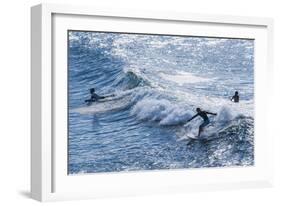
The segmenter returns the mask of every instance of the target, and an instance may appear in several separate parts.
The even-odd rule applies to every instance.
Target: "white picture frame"
[[[32,111],[31,118],[32,127],[31,132],[31,197],[40,201],[46,201],[76,199],[158,193],[165,193],[212,190],[217,189],[233,189],[253,187],[267,187],[273,185],[273,139],[266,113],[271,104],[268,91],[272,89],[273,63],[273,20],[268,18],[192,14],[171,12],[158,12],[118,10],[103,8],[50,4],[41,4],[31,8],[31,77],[32,81],[31,90],[32,97],[31,104]],[[65,55],[67,42],[62,42],[68,29],[95,30],[122,32],[173,34],[186,34],[192,26],[193,35],[204,36],[218,36],[244,38],[254,37],[257,41],[255,53],[255,132],[257,136],[255,144],[255,166],[251,167],[227,168],[165,170],[157,171],[133,172],[68,176],[66,170],[67,160],[65,139],[66,129],[65,114],[67,97],[63,95],[67,85],[57,82],[66,82],[65,70],[57,68],[65,68],[66,62]],[[158,30],[153,30],[154,24],[160,25]],[[174,30],[167,30],[167,25]],[[119,22],[117,27],[115,21]],[[138,26],[130,27],[134,24]]]

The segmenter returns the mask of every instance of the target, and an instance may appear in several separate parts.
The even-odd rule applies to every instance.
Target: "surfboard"
[[[187,145],[188,145],[192,142],[197,141],[201,141],[203,140],[199,137],[198,139],[198,136],[190,136],[186,135],[187,139]]]
[[[85,105],[81,107],[73,109],[72,111],[75,112],[82,114],[97,114],[115,111],[118,110],[120,110],[127,107],[129,104],[130,106],[130,101],[131,97],[129,96],[123,96],[119,97],[113,97],[115,98],[107,101],[97,101],[92,103],[92,104],[85,106]],[[114,103],[111,102],[114,101]]]
[[[111,95],[105,96],[106,98],[101,99],[94,101],[90,99],[85,100],[85,103],[89,106],[95,103],[105,102],[112,101],[116,100],[117,99],[115,94],[113,94]]]
[[[188,140],[187,144],[190,144],[191,142],[198,141],[203,142],[201,143],[208,142],[221,138],[221,136],[220,134],[224,132],[226,130],[233,126],[232,122],[227,122],[223,127],[217,126],[213,124],[211,124],[205,127],[200,136],[200,137],[197,136],[187,131],[186,132],[183,136]]]

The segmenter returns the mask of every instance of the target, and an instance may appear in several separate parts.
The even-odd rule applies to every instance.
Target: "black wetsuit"
[[[239,101],[239,95],[235,95],[230,99],[232,100],[233,99],[235,103],[238,103]]]
[[[91,101],[98,101],[100,99],[104,99],[105,97],[97,95],[96,93],[92,93],[91,96]]]
[[[206,112],[205,111],[201,111],[198,113],[196,114],[199,115],[204,121],[200,126],[200,127],[204,127],[210,123],[209,119]]]
[[[199,126],[198,138],[199,137],[201,132],[203,131],[203,127],[207,126],[210,123],[209,118],[207,114],[216,115],[218,114],[214,113],[213,113],[200,110],[200,108],[195,109],[197,110],[197,114],[192,117],[192,118],[188,120],[188,122],[195,118],[195,117],[199,116],[203,119],[203,123]]]
[[[198,111],[200,112],[196,112],[198,113],[192,117],[189,121],[190,121],[196,117],[199,116],[203,119],[204,122],[200,125],[200,128],[202,128],[209,124],[210,122],[208,117],[207,114],[215,114],[213,113],[202,111]]]
[[[98,99],[104,99],[105,97],[104,96],[100,96],[95,93],[92,93],[91,96],[91,98],[87,100],[84,101],[90,103],[100,100]]]

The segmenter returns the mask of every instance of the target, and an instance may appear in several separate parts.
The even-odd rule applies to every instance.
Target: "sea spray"
[[[159,122],[160,125],[174,125],[181,124],[187,121],[191,116],[191,111],[187,110],[186,106],[172,104],[170,101],[163,99],[149,99],[147,98],[140,101],[135,105],[131,111],[132,114],[136,115],[136,117],[140,120],[155,121]]]

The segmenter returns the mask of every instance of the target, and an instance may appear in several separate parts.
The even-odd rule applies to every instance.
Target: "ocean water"
[[[169,169],[246,166],[254,165],[254,40],[179,36],[123,34],[117,33],[87,32],[69,31],[68,78],[69,129],[68,154],[68,174]],[[210,123],[204,130],[200,140],[193,138],[197,135],[202,119],[198,117],[186,123],[196,112],[197,106],[206,111],[217,113],[216,117],[210,114]],[[100,95],[116,95],[87,106],[84,101],[90,97],[89,90],[92,86],[96,89],[96,93]],[[234,103],[229,100],[235,91],[239,91],[240,103]]]

